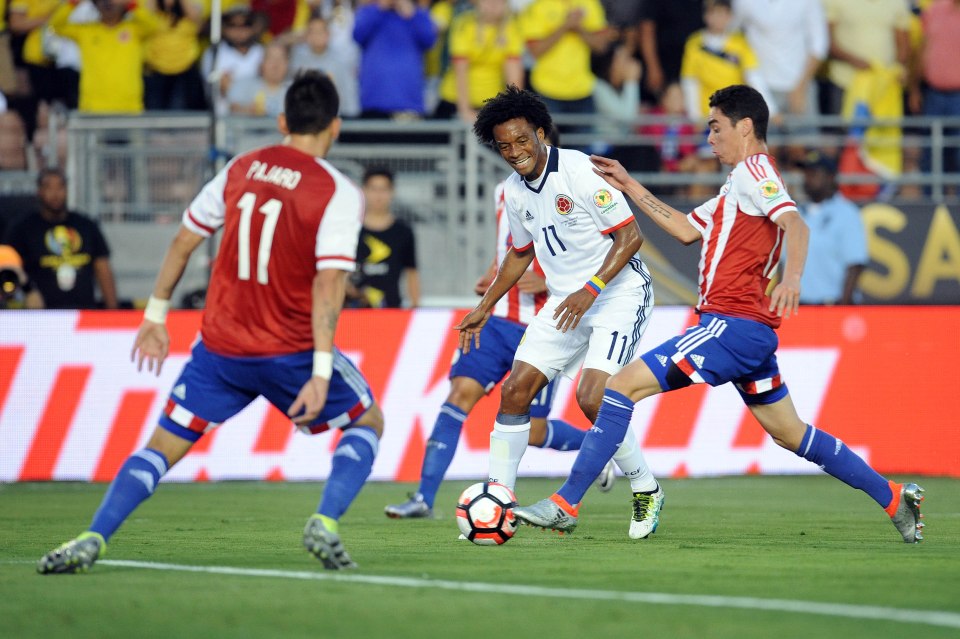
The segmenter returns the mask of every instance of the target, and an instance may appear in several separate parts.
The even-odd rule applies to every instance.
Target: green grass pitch
[[[646,639],[805,638],[960,637],[960,480],[924,477],[926,541],[918,545],[904,545],[885,515],[869,498],[828,477],[741,477],[663,481],[667,496],[659,531],[646,541],[628,540],[628,483],[621,477],[611,494],[588,493],[576,534],[563,536],[523,526],[507,545],[490,548],[459,541],[454,515],[456,495],[471,482],[447,481],[440,492],[436,520],[388,520],[382,506],[404,499],[412,485],[368,483],[340,525],[346,547],[361,567],[356,571],[331,574],[301,548],[300,535],[320,496],[319,483],[236,483],[166,484],[118,531],[103,562],[84,575],[39,576],[34,563],[42,553],[84,530],[106,486],[68,483],[0,484],[0,638],[127,637],[496,638],[515,636],[549,639],[609,637]],[[521,479],[518,488],[522,504],[541,499],[561,484],[557,479]],[[200,572],[157,568],[155,564],[206,567]],[[153,567],[122,564],[149,561]]]

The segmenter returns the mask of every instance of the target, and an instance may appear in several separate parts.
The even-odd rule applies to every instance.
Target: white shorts
[[[535,367],[552,381],[559,372],[573,379],[581,367],[601,370],[613,375],[640,355],[639,342],[649,322],[652,309],[652,297],[639,290],[636,295],[625,295],[604,299],[602,294],[583,317],[575,329],[564,332],[557,330],[557,320],[552,319],[556,308],[563,300],[551,298],[529,324],[514,359],[522,361]]]

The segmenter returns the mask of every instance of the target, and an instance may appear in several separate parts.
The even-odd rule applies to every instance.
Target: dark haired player
[[[504,182],[504,201],[512,242],[496,276],[476,308],[460,321],[460,348],[466,353],[480,344],[481,332],[498,301],[517,283],[536,256],[545,274],[550,298],[531,320],[514,357],[511,373],[501,388],[501,403],[490,441],[489,479],[513,487],[523,453],[527,447],[532,399],[560,373],[572,377],[582,371],[576,394],[580,408],[594,422],[607,378],[634,359],[639,341],[649,321],[653,300],[651,277],[637,253],[643,239],[626,200],[595,174],[588,157],[579,151],[547,146],[544,134],[552,128],[552,118],[544,104],[536,95],[513,86],[484,103],[473,126],[479,141],[492,145],[515,172]],[[650,521],[637,515],[659,509],[649,505],[662,502],[663,492],[640,453],[636,436],[629,430],[619,436],[616,454],[607,456],[600,468],[612,457],[631,484],[633,511],[629,537],[642,538],[652,532]],[[579,455],[594,455],[581,447]]]
[[[36,567],[40,573],[84,572],[102,555],[111,536],[140,503],[152,495],[163,474],[184,456],[200,437],[237,413],[260,395],[288,414],[302,431],[313,434],[343,428],[317,514],[309,518],[303,536],[303,545],[330,569],[355,568],[338,535],[338,521],[360,490],[370,472],[382,431],[383,417],[362,374],[332,343],[344,298],[346,274],[354,269],[363,202],[359,189],[323,158],[339,134],[338,95],[329,77],[313,70],[299,75],[288,89],[278,125],[285,142],[238,155],[200,191],[183,215],[182,224],[163,261],[131,354],[138,366],[159,373],[170,346],[165,320],[171,296],[192,252],[221,226],[223,239],[212,272],[199,339],[173,389],[148,445],[128,458],[113,481],[87,531],[44,556]]]
[[[664,204],[629,175],[619,162],[593,155],[596,173],[630,198],[653,221],[684,244],[702,241],[699,278],[698,325],[650,350],[608,380],[595,429],[588,433],[567,482],[552,497],[514,511],[519,519],[536,526],[569,531],[577,526],[577,507],[589,485],[613,453],[631,419],[635,401],[702,382],[715,386],[732,381],[750,411],[778,445],[820,466],[836,478],[869,494],[887,513],[907,544],[921,541],[922,526],[919,508],[923,491],[917,484],[896,484],[879,475],[839,439],[800,420],[778,368],[776,327],[799,308],[800,282],[807,251],[808,231],[767,150],[766,135],[769,113],[763,98],[754,88],[733,84],[711,95],[708,140],[720,162],[734,167],[718,195],[686,215]],[[788,249],[783,277],[768,297],[766,293],[783,245]],[[582,454],[587,449],[603,452],[593,457]]]

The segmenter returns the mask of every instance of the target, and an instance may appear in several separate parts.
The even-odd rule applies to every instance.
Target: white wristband
[[[144,311],[144,319],[148,321],[160,324],[165,324],[166,317],[170,306],[170,301],[159,299],[151,295],[149,298]]]
[[[313,376],[328,380],[332,377],[333,365],[333,354],[330,352],[315,351],[313,357]]]

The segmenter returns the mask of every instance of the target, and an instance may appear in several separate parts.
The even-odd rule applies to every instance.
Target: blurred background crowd
[[[748,83],[762,92],[769,102],[774,127],[804,132],[804,119],[821,114],[896,120],[903,115],[960,115],[960,65],[956,65],[960,35],[960,2],[945,0],[465,0],[222,0],[222,24],[210,33],[210,0],[81,0],[0,0],[0,168],[23,169],[45,161],[34,152],[46,139],[51,108],[102,114],[137,114],[146,111],[216,109],[219,114],[276,115],[287,83],[300,68],[320,68],[333,76],[342,95],[342,112],[346,118],[459,118],[469,123],[482,102],[510,83],[534,89],[546,100],[554,114],[600,115],[593,128],[628,127],[646,113],[677,117],[648,124],[644,132],[660,136],[659,168],[666,171],[714,171],[713,160],[688,135],[701,129],[711,91],[732,83]],[[880,126],[851,131],[869,151],[860,155],[868,170],[890,175],[919,168],[930,159],[888,142],[903,132]],[[781,163],[800,163],[806,148],[776,149]],[[944,159],[947,170],[958,170],[957,152]]]
[[[221,0],[215,8],[209,0],[0,0],[0,174],[19,170],[37,178],[37,195],[48,227],[62,227],[67,203],[49,200],[68,184],[65,127],[53,124],[69,115],[126,116],[195,112],[225,117],[274,116],[281,111],[285,87],[300,69],[322,69],[332,77],[340,93],[342,117],[353,121],[408,122],[443,120],[471,124],[482,102],[512,83],[540,94],[560,124],[564,145],[617,157],[632,171],[701,177],[661,189],[693,201],[713,195],[721,168],[705,143],[706,100],[719,87],[740,83],[752,85],[765,96],[771,111],[771,152],[784,172],[820,171],[828,179],[826,186],[797,189],[799,197],[815,206],[838,195],[860,203],[894,198],[928,200],[932,194],[923,181],[903,181],[901,175],[960,174],[960,130],[960,0]],[[86,262],[102,265],[82,280],[97,280],[103,305],[117,304],[106,260],[110,251],[94,229],[87,245],[98,246]],[[81,265],[58,263],[55,275],[72,284]],[[0,215],[0,243],[15,244],[10,235],[13,215]],[[415,279],[405,303],[416,306],[420,286]],[[956,198],[956,180],[933,199]],[[409,257],[396,269],[415,275],[415,258]],[[183,204],[193,195],[188,182],[189,189],[170,194]],[[131,190],[129,178],[103,187]],[[939,118],[939,145],[928,143]],[[377,232],[391,229],[394,219],[386,217]],[[380,177],[393,189],[393,174],[386,170]],[[632,136],[642,136],[643,145],[623,143]],[[867,260],[858,242],[859,267]]]

